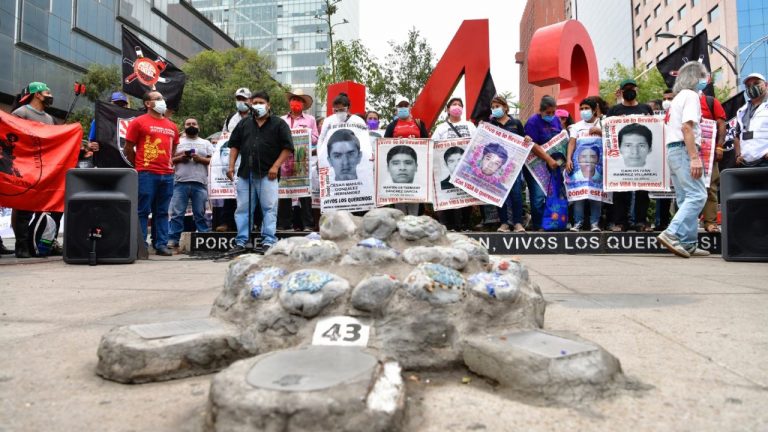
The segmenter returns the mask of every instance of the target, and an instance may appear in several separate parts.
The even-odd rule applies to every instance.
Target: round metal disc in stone
[[[255,387],[274,390],[289,391],[309,391],[325,389],[341,384],[370,378],[378,362],[376,358],[356,347],[308,346],[300,349],[280,351],[266,355],[255,364],[246,376],[246,382]]]

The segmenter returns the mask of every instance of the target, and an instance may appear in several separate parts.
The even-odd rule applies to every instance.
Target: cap
[[[631,84],[632,85],[637,86],[637,82],[633,79],[631,78],[627,78],[623,80],[622,80],[619,86],[619,88],[622,88],[626,86]]]
[[[235,97],[241,96],[246,98],[249,99],[251,98],[251,91],[247,88],[238,88],[235,93]]]
[[[32,94],[44,91],[48,91],[50,90],[48,86],[44,83],[40,82],[31,82],[28,87],[29,89],[29,93]]]
[[[567,110],[563,109],[558,109],[555,111],[555,115],[558,117],[562,117],[566,118],[569,116],[569,112]]]
[[[297,89],[292,92],[286,92],[286,97],[290,102],[290,99],[294,97],[301,98],[304,102],[304,108],[305,110],[311,107],[313,103],[313,98],[309,95],[305,94],[302,89]]]
[[[127,96],[123,93],[118,91],[119,92],[113,92],[111,96],[111,102],[118,102],[116,101],[128,102],[128,100]]]
[[[758,73],[751,73],[743,80],[743,84],[746,84],[747,81],[752,78],[757,78],[763,81],[765,81],[765,77],[762,74]]]
[[[397,106],[404,102],[405,103],[409,105],[410,105],[410,103],[409,99],[403,96],[398,96],[396,99],[395,106]]]

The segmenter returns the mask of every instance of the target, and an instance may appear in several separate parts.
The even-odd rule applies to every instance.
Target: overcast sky
[[[519,93],[519,66],[515,63],[514,55],[519,49],[519,24],[524,6],[523,1],[499,1],[477,0],[472,1],[446,0],[439,1],[391,0],[384,2],[360,0],[360,37],[364,45],[370,49],[375,56],[382,60],[389,51],[388,41],[393,40],[399,43],[405,41],[409,29],[415,27],[429,43],[435,54],[437,59],[441,57],[463,20],[472,19],[489,19],[491,72],[498,92],[510,91],[517,97]],[[455,92],[463,96],[463,80]]]

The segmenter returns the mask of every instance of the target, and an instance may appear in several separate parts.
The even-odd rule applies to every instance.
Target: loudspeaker
[[[133,263],[137,257],[138,217],[138,176],[135,170],[128,168],[98,168],[96,169],[69,169],[66,177],[65,202],[64,261],[71,264],[96,263]]]
[[[754,168],[740,168],[724,170],[721,174],[720,182],[720,191],[722,215],[722,257],[728,261],[747,261],[764,262],[768,261],[768,167],[756,167]]]

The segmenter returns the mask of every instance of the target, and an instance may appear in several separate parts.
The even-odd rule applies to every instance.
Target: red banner
[[[83,132],[80,123],[56,126],[25,120],[0,111],[0,207],[7,207],[20,210],[39,211],[64,211],[65,178],[67,170],[76,166]]]

